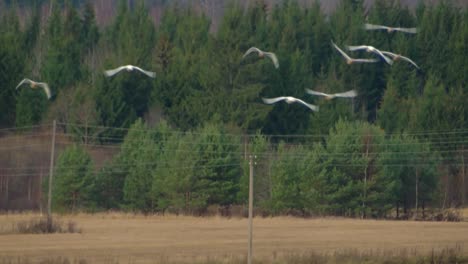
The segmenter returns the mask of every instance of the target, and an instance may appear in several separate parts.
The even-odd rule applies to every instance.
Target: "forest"
[[[274,5],[258,0],[245,7],[234,1],[229,2],[218,25],[213,28],[209,16],[195,7],[172,4],[165,7],[157,24],[143,2],[119,1],[116,13],[109,25],[98,26],[92,0],[78,4],[71,1],[53,1],[50,16],[43,18],[43,0],[29,6],[30,12],[21,11],[24,4],[8,0],[0,18],[0,128],[16,128],[18,133],[25,133],[28,127],[56,122],[73,143],[58,154],[54,171],[54,210],[65,211],[114,209],[147,212],[204,213],[211,205],[226,208],[246,204],[248,195],[249,156],[255,157],[255,209],[265,214],[331,215],[355,217],[407,217],[425,210],[465,206],[467,193],[465,144],[468,140],[468,110],[465,106],[468,89],[468,11],[447,1],[425,5],[423,0],[413,10],[395,0],[378,0],[366,7],[363,0],[341,0],[333,12],[326,14],[318,2],[305,6],[293,0],[286,0]],[[404,60],[397,60],[391,65],[384,63],[348,64],[330,42],[335,43],[344,50],[347,45],[371,45],[381,50],[402,54],[417,63],[419,69]],[[314,112],[300,104],[263,104],[262,98],[292,96],[318,106],[320,111]],[[123,72],[108,78],[103,72],[128,63],[157,73],[154,79],[137,72]],[[244,52],[252,46],[275,53],[280,61],[278,70],[271,61],[254,55],[243,58]],[[337,98],[330,100],[307,94],[305,88],[334,94],[354,89],[359,95],[354,98]],[[49,101],[42,89],[15,88],[25,78],[48,83],[53,95]],[[89,148],[114,148],[117,154],[99,166],[89,152]],[[363,29],[365,23],[418,29],[416,34]],[[355,58],[377,58],[370,53],[345,51]]]

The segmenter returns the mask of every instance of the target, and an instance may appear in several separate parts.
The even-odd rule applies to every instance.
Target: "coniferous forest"
[[[411,9],[397,1],[377,0],[369,7],[361,0],[341,0],[333,12],[325,13],[317,1],[306,4],[286,0],[274,5],[258,0],[246,5],[233,0],[227,4],[219,21],[214,26],[207,13],[193,5],[166,4],[156,23],[143,1],[119,1],[115,14],[107,24],[98,26],[93,1],[32,1],[4,1],[0,6],[0,128],[18,128],[17,133],[25,133],[29,127],[57,122],[72,143],[56,154],[53,210],[102,210],[113,209],[148,212],[204,213],[211,205],[226,208],[246,204],[248,196],[249,158],[253,154],[255,177],[255,209],[266,214],[332,215],[358,217],[404,217],[436,209],[465,206],[467,202],[468,111],[466,107],[468,88],[468,11],[448,0],[432,4],[421,3]],[[369,45],[410,58],[418,67],[402,59],[387,63],[377,55],[363,51],[347,51],[347,45]],[[129,63],[157,74],[152,79],[138,71],[119,73],[108,78],[103,72]],[[281,96],[292,96],[319,107],[319,111],[312,111],[302,104],[280,102],[270,105],[261,100]],[[328,99],[306,93],[306,88],[330,94],[356,90],[357,97]],[[275,53],[280,63],[277,69],[268,57],[261,60],[257,54],[243,55],[252,46]],[[24,78],[48,83],[52,95],[49,100],[42,89],[30,89],[28,84],[15,89]],[[417,34],[383,30],[364,30],[365,23],[406,28],[417,28]],[[98,163],[89,148],[113,148],[114,156]],[[348,63],[331,42],[354,58],[377,59],[375,63]]]

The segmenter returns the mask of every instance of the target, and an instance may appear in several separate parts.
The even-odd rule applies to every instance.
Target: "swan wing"
[[[331,97],[331,95],[321,92],[315,91],[310,89],[306,89],[306,91],[308,94],[322,96],[327,97]]]
[[[387,63],[391,65],[393,64],[393,60],[384,55],[380,50],[374,48],[373,51],[375,53],[384,59]]]
[[[365,50],[370,46],[363,45],[359,45],[361,46],[346,46],[349,51]]]
[[[17,89],[22,85],[26,83],[26,84],[30,84],[33,82],[29,79],[26,78],[24,79],[19,83],[15,89]]]
[[[105,71],[105,75],[108,77],[110,77],[114,75],[122,70],[126,68],[126,66],[122,66],[115,69],[109,70],[107,70]]]
[[[282,101],[286,99],[286,97],[282,96],[284,97],[268,98],[262,98],[263,102],[267,104],[273,104],[277,102]]]
[[[341,50],[333,41],[331,42],[335,49],[339,51],[343,57],[344,57],[348,60],[351,60],[351,56],[350,58],[343,50]]]
[[[391,52],[385,51],[381,51],[381,53],[392,58],[393,59],[398,56],[400,56],[396,54]]]
[[[394,28],[394,30],[395,30],[407,33],[416,34],[417,32],[417,28]]]
[[[270,52],[265,52],[264,54],[267,56],[273,61],[275,68],[279,68],[279,63],[277,57],[274,53]]]
[[[411,63],[413,65],[418,69],[420,69],[420,67],[413,61],[407,57],[403,56],[400,56],[400,58],[406,61]]]
[[[333,95],[336,97],[351,98],[352,98],[357,96],[357,92],[355,90],[351,90],[346,92],[341,93],[337,93]]]
[[[388,27],[380,25],[368,24],[367,22],[364,26],[364,29],[367,30],[377,30],[386,29],[387,31]]]
[[[360,63],[375,63],[379,61],[380,60],[374,59],[352,59],[353,62]]]
[[[46,94],[48,99],[52,98],[51,97],[51,91],[47,83],[39,82],[41,83],[37,83],[37,85],[42,87],[44,90]]]
[[[294,98],[296,102],[298,102],[304,105],[313,111],[318,111],[319,109],[319,107],[315,105],[311,104],[309,104],[300,99]]]
[[[247,55],[248,55],[253,52],[261,53],[263,52],[259,49],[255,47],[252,47],[248,49],[243,56],[244,59]]]
[[[133,66],[134,69],[136,69],[141,72],[152,78],[155,78],[156,74],[155,72],[147,71],[144,70],[136,66]]]

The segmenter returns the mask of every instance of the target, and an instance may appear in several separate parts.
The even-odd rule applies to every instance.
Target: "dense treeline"
[[[271,213],[298,212],[302,213],[384,217],[401,208],[405,214],[413,207],[443,207],[464,205],[467,191],[465,179],[466,161],[465,145],[468,134],[466,102],[468,62],[468,12],[445,1],[433,6],[421,4],[412,11],[394,1],[379,0],[367,11],[362,1],[342,1],[331,15],[324,14],[317,3],[305,9],[293,0],[274,6],[267,6],[261,0],[244,9],[233,1],[225,11],[221,23],[215,32],[210,31],[210,19],[192,9],[172,6],[165,9],[159,25],[155,26],[142,1],[129,8],[126,1],[120,1],[115,19],[108,27],[98,29],[92,5],[89,1],[78,9],[69,1],[54,5],[50,17],[43,25],[39,6],[21,23],[14,3],[0,19],[0,127],[24,126],[56,120],[67,125],[65,131],[73,135],[77,145],[61,154],[57,164],[57,204],[65,209],[86,208],[120,208],[132,210],[201,212],[211,205],[243,204],[247,198],[248,154],[257,154],[255,191],[257,206]],[[420,66],[420,70],[403,61],[397,61],[391,66],[382,62],[375,64],[348,65],[330,44],[332,40],[339,45],[369,45],[409,57]],[[121,142],[119,154],[97,171],[86,149],[89,144],[106,146]],[[261,97],[294,96],[320,106],[320,112],[312,112],[300,105],[278,104],[274,106],[262,104]],[[157,72],[154,80],[138,74],[123,73],[110,78],[104,77],[103,70],[131,64]],[[360,95],[352,100],[325,100],[305,94],[305,87],[330,93],[356,89]],[[276,52],[281,66],[276,70],[270,61],[249,57],[242,61],[242,54],[251,46]],[[49,102],[40,90],[14,88],[25,77],[48,82],[53,92],[53,99]],[[369,23],[418,28],[417,35],[363,30],[365,21]],[[151,115],[156,112],[163,116],[154,127]],[[357,57],[372,57],[364,53],[352,53]]]

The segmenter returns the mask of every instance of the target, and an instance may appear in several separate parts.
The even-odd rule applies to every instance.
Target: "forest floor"
[[[16,234],[7,232],[17,223],[40,217],[36,214],[0,214],[0,263],[16,263],[11,259],[26,258],[28,263],[58,257],[70,258],[75,260],[84,259],[94,262],[117,263],[145,263],[185,261],[196,262],[208,259],[237,258],[244,258],[247,253],[247,218],[197,217],[167,215],[163,216],[148,216],[118,213],[62,215],[55,217],[64,223],[72,221],[81,229],[82,233],[62,234]],[[290,254],[306,254],[313,252],[320,254],[336,254],[336,252],[353,252],[357,254],[398,255],[406,255],[429,254],[433,251],[455,248],[464,256],[468,256],[468,222],[432,222],[410,221],[366,220],[336,218],[326,218],[308,219],[288,217],[260,218],[254,218],[253,239],[254,257],[260,259],[273,259]]]

